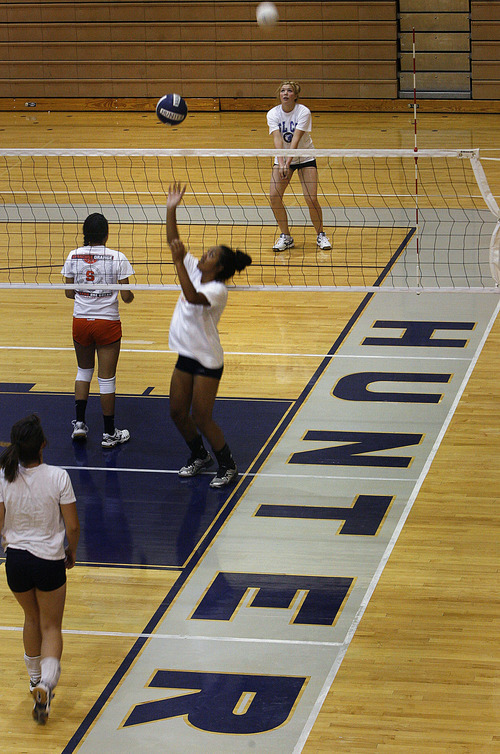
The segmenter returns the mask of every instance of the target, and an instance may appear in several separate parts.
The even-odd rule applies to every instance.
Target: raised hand
[[[169,185],[167,201],[167,209],[172,209],[177,207],[181,202],[185,192],[186,186],[181,187],[181,183],[173,181],[175,182],[173,184]]]

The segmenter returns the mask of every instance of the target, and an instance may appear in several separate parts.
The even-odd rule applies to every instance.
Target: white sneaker
[[[276,241],[273,247],[273,251],[280,252],[285,250],[294,246],[294,242],[293,238],[289,235],[285,234],[281,234],[279,238]]]
[[[213,460],[210,454],[207,452],[205,457],[201,458],[196,456],[191,456],[183,467],[178,471],[178,475],[183,478],[192,477],[200,473],[205,469],[213,465]]]
[[[130,438],[130,432],[126,429],[121,430],[117,428],[112,436],[106,433],[103,433],[102,441],[101,444],[103,448],[110,448],[115,446],[119,444],[127,442]]]
[[[73,420],[72,423],[74,429],[71,436],[71,439],[86,440],[88,432],[88,427],[84,422]]]
[[[319,249],[324,250],[329,250],[332,248],[330,240],[328,238],[324,232],[320,232],[317,237],[317,245]]]
[[[45,724],[50,712],[50,705],[53,694],[52,693],[48,686],[40,682],[35,687],[32,692],[35,702],[32,713],[34,719],[40,724]]]
[[[237,477],[238,473],[236,466],[232,468],[221,466],[218,470],[215,477],[210,481],[210,487],[215,488],[220,488],[224,487],[228,485]]]

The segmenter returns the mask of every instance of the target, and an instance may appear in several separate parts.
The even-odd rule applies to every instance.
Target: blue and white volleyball
[[[183,122],[186,117],[188,110],[186,102],[181,95],[173,93],[171,94],[166,94],[160,98],[156,106],[156,112],[157,116],[162,123],[172,125],[177,125]]]

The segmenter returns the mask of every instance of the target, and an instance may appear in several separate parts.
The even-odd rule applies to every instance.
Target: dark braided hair
[[[0,469],[4,469],[4,475],[7,481],[11,483],[17,478],[19,463],[26,465],[38,461],[40,457],[40,452],[46,440],[39,417],[35,414],[31,415],[15,423],[11,430],[11,443],[5,450],[0,457]]]
[[[216,280],[225,281],[233,277],[236,271],[240,272],[252,263],[251,257],[238,249],[236,250],[224,245],[219,245],[220,252],[218,261],[222,269],[218,274]]]
[[[108,221],[101,213],[91,213],[86,219],[83,224],[84,245],[99,245],[104,244],[108,234]]]

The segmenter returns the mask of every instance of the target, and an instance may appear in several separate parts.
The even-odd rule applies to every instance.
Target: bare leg
[[[317,198],[317,186],[318,172],[316,167],[310,166],[298,170],[304,197],[307,203],[311,220],[318,234],[323,231],[323,219],[322,210]]]
[[[24,612],[23,641],[25,652],[29,657],[36,657],[41,654],[42,636],[40,624],[40,618],[38,602],[37,603],[35,588],[28,591],[19,593],[13,592],[14,596],[22,608]]]
[[[213,408],[220,380],[210,377],[189,374],[175,368],[171,380],[170,393],[170,408],[171,416],[177,428],[187,443],[195,439],[199,433],[205,436],[214,450],[219,450],[226,444],[222,431],[212,418]]]
[[[190,414],[191,403],[193,392],[193,375],[175,368],[172,374],[170,388],[170,411],[171,417],[180,433],[187,443],[195,439],[198,434],[197,428]]]
[[[283,202],[283,196],[292,176],[291,170],[285,178],[281,178],[278,166],[273,166],[270,187],[270,205],[281,233],[290,235],[287,212]]]
[[[199,375],[195,375],[194,379],[194,383],[192,407],[192,416],[195,423],[199,430],[207,439],[214,451],[218,451],[222,449],[225,444],[225,440],[222,430],[213,419],[212,414],[215,401],[220,381],[216,378]]]
[[[47,592],[36,589],[36,598],[39,606],[40,618],[40,623],[42,638],[41,651],[42,659],[45,657],[52,657],[60,660],[62,653],[63,646],[62,631],[62,623],[66,593],[66,583],[54,591]]]

